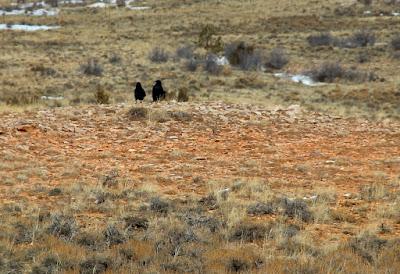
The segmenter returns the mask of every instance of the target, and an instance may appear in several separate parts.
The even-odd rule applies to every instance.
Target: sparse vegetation
[[[244,70],[257,70],[261,68],[263,62],[261,52],[254,49],[254,46],[249,45],[245,44],[242,40],[241,42],[236,42],[225,45],[225,56],[229,61],[230,65],[237,66]]]
[[[135,120],[140,120],[148,118],[148,109],[144,107],[133,107],[129,110],[128,114],[129,118]]]
[[[57,3],[60,14],[53,16],[29,16],[29,11],[47,9],[44,3],[37,3],[21,15],[1,15],[2,24],[59,25],[58,29],[31,32],[1,29],[0,83],[0,273],[366,273],[399,273],[400,171],[398,62],[395,58],[400,52],[397,45],[398,22],[396,1],[269,1],[184,1],[180,0],[133,2],[119,1],[110,3]],[[151,104],[152,87],[158,78],[168,90],[166,100]],[[141,82],[147,95],[142,103],[132,100],[135,82]],[[1,12],[14,10],[13,1],[0,0]],[[106,9],[86,7],[90,4],[112,6]]]
[[[315,81],[322,82],[326,82],[331,83],[341,79],[348,81],[358,82],[361,83],[367,81],[375,81],[377,78],[376,74],[359,71],[353,68],[348,69],[344,68],[338,63],[323,63],[321,66],[313,70],[308,73]]]
[[[177,100],[179,102],[185,102],[189,101],[188,89],[184,87],[183,87],[179,89]]]
[[[284,49],[280,48],[276,48],[272,50],[267,58],[266,63],[266,67],[272,69],[281,69],[288,64],[289,60],[286,54]]]
[[[396,35],[393,39],[392,37],[391,43],[391,47],[394,49],[392,50],[399,51],[400,49],[400,35]]]
[[[149,55],[149,58],[152,62],[157,63],[164,63],[168,61],[169,59],[169,54],[165,49],[158,47],[154,47],[156,48],[153,48]]]
[[[307,37],[307,40],[310,46],[316,47],[317,46],[329,46],[334,44],[334,37],[329,33],[322,33],[315,35],[311,35]]]
[[[85,75],[94,76],[102,76],[103,72],[103,68],[100,64],[97,59],[93,58],[89,58],[91,59],[88,59],[86,64],[81,65],[81,70]]]
[[[109,104],[110,102],[110,98],[109,94],[105,92],[104,88],[102,86],[98,85],[95,94],[95,99],[98,104]]]
[[[206,24],[208,25],[203,25],[200,31],[198,38],[198,46],[203,48],[214,53],[217,53],[223,50],[223,44],[221,36],[217,36],[217,27],[211,24]]]
[[[208,54],[206,57],[203,68],[204,68],[204,70],[210,74],[214,75],[218,75],[222,72],[223,66],[219,64],[218,65],[217,58],[218,58],[216,55],[212,54]]]
[[[177,47],[176,53],[176,57],[179,59],[185,59],[190,60],[194,58],[194,51],[193,46],[189,45],[185,45],[178,48]]]
[[[192,72],[196,71],[199,65],[200,65],[200,60],[199,62],[196,58],[192,58],[190,59],[185,61],[185,65],[184,66],[187,71]]]

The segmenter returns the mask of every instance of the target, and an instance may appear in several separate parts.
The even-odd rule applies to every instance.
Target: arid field
[[[58,5],[22,3],[0,0],[0,273],[361,273],[400,273],[400,5],[397,1],[227,0],[157,0],[117,2],[59,1]],[[166,101],[151,103],[151,87],[160,78],[167,93]],[[134,103],[133,88],[139,80],[148,94],[143,103]],[[56,28],[48,30],[26,31],[48,26]]]

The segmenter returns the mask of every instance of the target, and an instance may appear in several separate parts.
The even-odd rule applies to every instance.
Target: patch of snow
[[[114,5],[110,4],[99,2],[95,2],[97,3],[94,3],[90,5],[87,6],[90,8],[104,8],[113,6]]]
[[[30,10],[22,9],[17,9],[8,11],[4,10],[0,10],[0,16],[15,16],[19,15],[36,16],[54,16],[58,15],[59,11],[59,9],[45,9],[41,8],[43,9]]]
[[[4,10],[0,10],[0,16],[8,16],[21,15],[25,14],[26,11],[23,9],[15,9],[17,10],[12,10],[8,11]]]
[[[18,6],[22,9],[24,9],[36,7],[49,7],[49,5],[48,5],[43,1],[39,2],[31,3],[25,3]]]
[[[62,0],[64,1],[60,1],[59,4],[82,4],[86,3],[82,0]]]
[[[274,76],[279,78],[288,79],[289,79],[294,82],[303,84],[307,86],[317,86],[324,85],[324,83],[316,82],[309,76],[301,74],[295,74],[295,75],[284,73],[275,73]]]
[[[312,195],[314,196],[307,197],[303,197],[303,200],[310,200],[314,201],[319,197],[316,195]]]
[[[62,96],[41,96],[41,99],[44,100],[62,100],[65,98]]]
[[[10,25],[4,24],[0,24],[0,30],[15,30],[26,31],[30,32],[33,31],[48,30],[61,28],[59,26],[55,26],[39,25],[30,25],[18,24]]]
[[[227,65],[229,65],[229,63],[228,59],[224,56],[220,57],[216,57],[215,61],[218,65],[222,66]]]
[[[59,9],[36,9],[38,10],[33,10],[30,14],[33,16],[54,16],[58,15],[59,11]]]
[[[131,10],[146,10],[151,8],[147,6],[136,7],[128,6],[127,4],[127,8]]]

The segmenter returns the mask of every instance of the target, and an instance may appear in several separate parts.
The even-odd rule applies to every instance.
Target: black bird
[[[160,80],[157,80],[154,85],[152,91],[153,102],[159,101],[165,99],[166,94],[162,86],[162,84]]]
[[[143,101],[146,96],[146,92],[145,91],[142,87],[140,82],[138,82],[137,81],[136,86],[134,91],[135,101],[140,100],[138,101]]]

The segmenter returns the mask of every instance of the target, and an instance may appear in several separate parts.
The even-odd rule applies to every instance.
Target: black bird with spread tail
[[[160,80],[157,80],[154,85],[152,91],[153,102],[159,101],[165,99],[166,93],[163,88]]]

